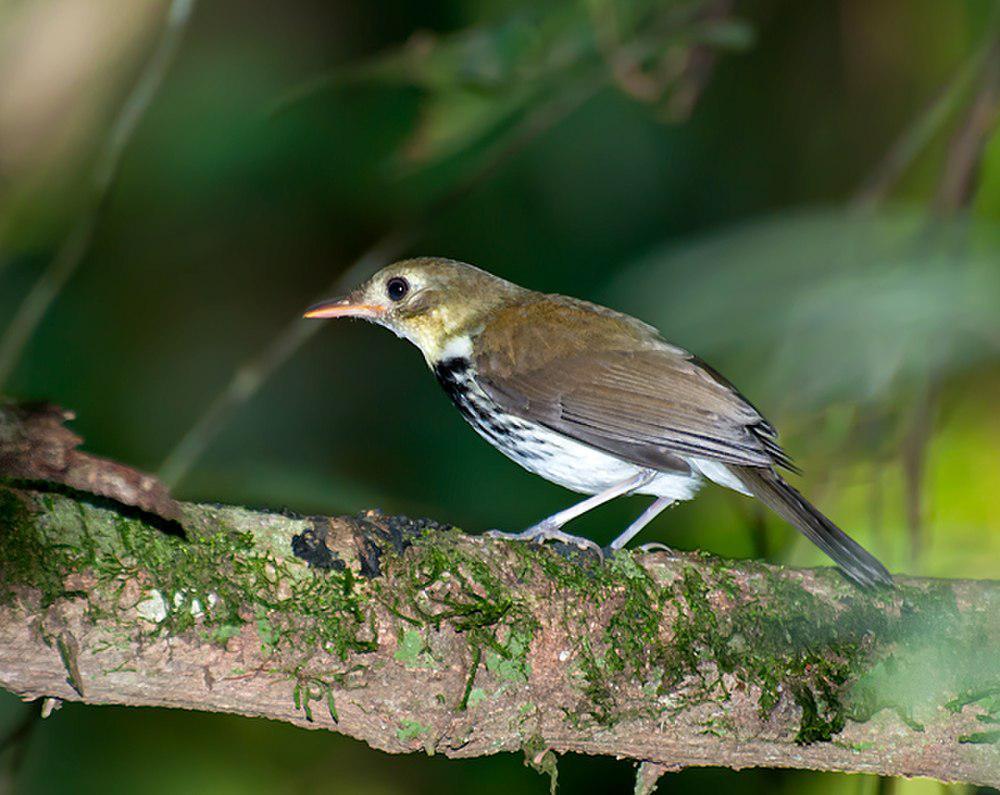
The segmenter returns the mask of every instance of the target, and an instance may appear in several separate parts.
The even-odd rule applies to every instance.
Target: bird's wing
[[[686,469],[685,458],[692,457],[751,467],[793,466],[776,441],[774,429],[731,384],[687,352],[663,342],[652,329],[628,317],[606,310],[594,315],[592,305],[567,301],[564,307],[518,308],[488,324],[475,343],[477,374],[483,389],[507,411],[636,464],[663,469]]]

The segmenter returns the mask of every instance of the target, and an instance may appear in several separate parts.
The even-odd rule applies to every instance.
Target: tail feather
[[[892,586],[892,577],[885,567],[859,544],[834,524],[773,470],[755,467],[729,466],[734,475],[751,493],[772,510],[799,530],[834,561],[846,575],[863,587]]]

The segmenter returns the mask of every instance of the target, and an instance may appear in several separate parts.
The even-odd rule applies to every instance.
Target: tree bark
[[[863,593],[829,569],[795,570],[684,553],[623,553],[606,562],[517,543],[479,539],[439,525],[369,512],[357,517],[307,518],[227,507],[180,504],[183,527],[100,498],[22,487],[0,487],[0,685],[25,699],[47,697],[91,703],[174,707],[257,716],[341,732],[388,752],[426,751],[457,758],[520,750],[542,769],[564,752],[610,755],[648,762],[645,771],[702,765],[787,767],[913,776],[998,785],[1000,776],[1000,582],[901,578],[894,593]]]

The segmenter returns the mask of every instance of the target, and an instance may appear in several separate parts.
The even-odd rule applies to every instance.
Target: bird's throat
[[[446,363],[453,360],[464,360],[467,366],[471,363],[473,350],[472,337],[466,334],[458,334],[447,338],[433,350],[422,350],[429,366],[437,375],[438,367],[443,365],[447,367]]]

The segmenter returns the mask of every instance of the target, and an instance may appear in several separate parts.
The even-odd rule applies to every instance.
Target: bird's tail
[[[775,471],[765,468],[730,465],[730,469],[740,482],[756,497],[772,510],[799,530],[834,561],[847,576],[863,587],[891,586],[893,581],[889,572],[878,560],[807,501],[797,490],[787,483]]]

